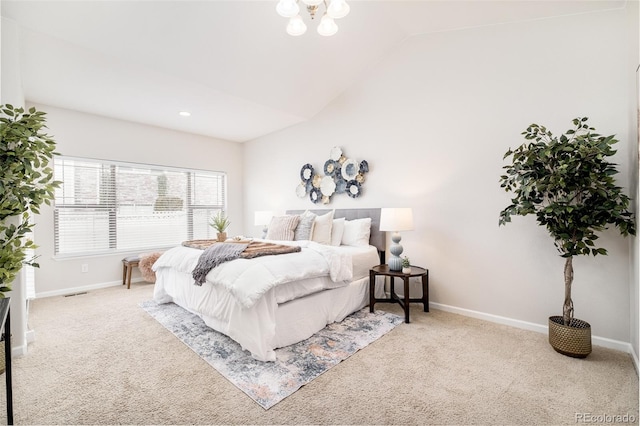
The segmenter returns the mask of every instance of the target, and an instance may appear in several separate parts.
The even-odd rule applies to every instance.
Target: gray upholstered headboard
[[[334,209],[334,218],[341,218],[343,217],[348,220],[351,220],[370,217],[372,220],[371,225],[370,244],[376,247],[380,255],[381,263],[385,263],[386,237],[386,231],[380,231],[380,208],[366,208],[364,209]],[[333,209],[309,209],[309,211],[321,215],[330,211]],[[301,214],[306,210],[287,210],[285,214]]]

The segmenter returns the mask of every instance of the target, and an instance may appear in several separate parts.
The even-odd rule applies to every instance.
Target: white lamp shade
[[[322,18],[320,23],[317,29],[318,33],[323,36],[332,36],[339,30],[333,19],[325,13]]]
[[[276,7],[277,13],[281,16],[289,18],[296,16],[299,12],[299,6],[295,0],[280,0]]]
[[[254,225],[257,226],[265,226],[269,224],[273,216],[273,212],[269,211],[257,211],[255,212],[254,221]]]
[[[293,36],[297,36],[301,35],[305,33],[307,28],[302,19],[300,15],[295,16],[290,18],[289,22],[287,26],[286,30],[288,34]]]
[[[345,17],[350,11],[350,7],[345,0],[332,0],[327,9],[327,14],[332,18],[337,19]]]
[[[411,208],[381,208],[380,225],[380,231],[390,231],[395,232],[413,230],[413,216]]]

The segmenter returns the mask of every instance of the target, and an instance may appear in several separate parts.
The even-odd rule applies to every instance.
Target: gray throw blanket
[[[206,275],[215,267],[225,262],[232,260],[237,259],[240,255],[247,247],[249,243],[217,243],[205,249],[199,258],[196,266],[192,274],[196,285],[201,286],[205,281]]]

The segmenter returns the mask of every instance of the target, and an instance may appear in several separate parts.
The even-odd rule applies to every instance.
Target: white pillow
[[[332,241],[332,227],[334,211],[330,211],[330,212],[323,215],[318,215],[315,219],[312,235],[312,240],[321,244],[330,245]]]
[[[334,219],[332,224],[331,239],[331,246],[337,246],[341,245],[342,237],[344,232],[345,222],[345,218],[341,218],[337,219]]]
[[[312,233],[314,225],[315,219],[317,215],[307,210],[300,215],[300,220],[295,230],[294,236],[294,240],[310,240]]]
[[[365,246],[369,245],[371,218],[364,218],[360,219],[350,220],[345,221],[345,226],[342,238],[341,245],[356,246]]]
[[[294,231],[298,224],[300,217],[297,215],[288,215],[284,216],[274,216],[271,220],[267,232],[266,239],[275,240],[292,241],[294,238]]]

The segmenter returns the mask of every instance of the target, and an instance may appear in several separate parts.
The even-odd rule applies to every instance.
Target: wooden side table
[[[405,323],[409,323],[410,319],[409,315],[410,303],[415,302],[423,304],[424,312],[429,312],[429,301],[428,290],[429,270],[415,266],[411,266],[411,273],[406,274],[401,271],[393,271],[389,269],[388,265],[378,265],[370,269],[370,312],[374,312],[374,306],[376,302],[397,303],[403,307],[405,314]],[[390,298],[375,298],[375,277],[379,275],[390,277]],[[421,277],[422,283],[422,291],[423,293],[421,298],[409,298],[409,279],[412,277]],[[404,297],[400,298],[395,292],[394,280],[396,277],[401,278],[404,283]]]

